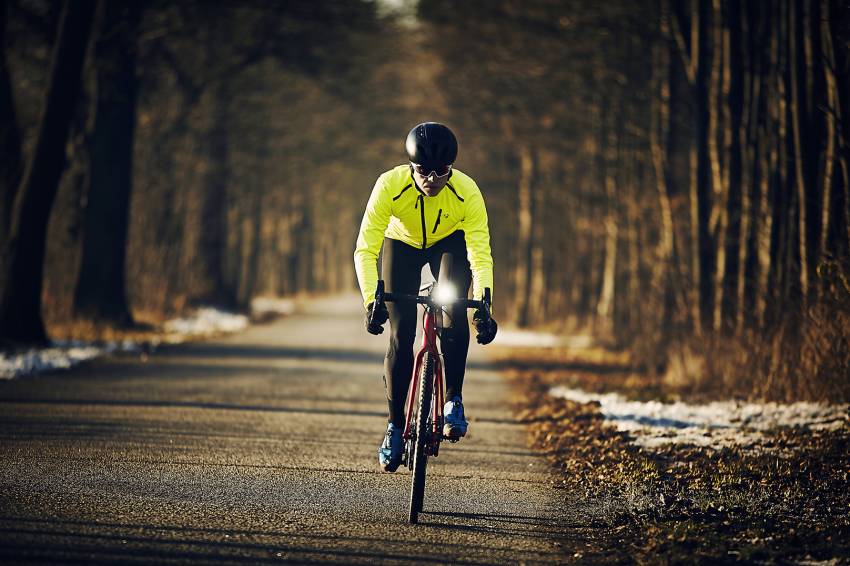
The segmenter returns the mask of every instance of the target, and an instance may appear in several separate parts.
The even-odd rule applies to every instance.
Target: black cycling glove
[[[373,315],[374,303],[370,303],[367,308],[366,319],[365,321],[367,330],[370,334],[377,335],[381,334],[384,330],[383,325],[388,319],[389,315],[386,305],[382,302],[379,309],[374,312],[374,318]]]
[[[480,309],[475,311],[473,318],[473,325],[475,326],[477,333],[476,338],[478,343],[484,345],[488,344],[493,341],[497,333],[498,326],[496,322],[492,317],[487,317]]]

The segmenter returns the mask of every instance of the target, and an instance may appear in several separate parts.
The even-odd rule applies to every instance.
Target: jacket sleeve
[[[391,215],[391,208],[388,194],[385,188],[385,180],[383,174],[376,182],[369,199],[362,219],[354,254],[355,268],[361,293],[364,300],[364,307],[373,302],[377,284],[378,273],[377,266],[378,256]]]
[[[488,286],[493,294],[493,262],[491,252],[487,213],[484,201],[480,192],[477,188],[468,198],[466,214],[463,225],[467,247],[467,255],[471,267],[473,282],[473,298],[480,301],[483,297],[484,288]]]

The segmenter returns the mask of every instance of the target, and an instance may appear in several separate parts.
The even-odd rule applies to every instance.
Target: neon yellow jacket
[[[374,301],[374,296],[377,286],[377,259],[384,237],[397,240],[418,248],[427,248],[458,230],[464,231],[473,282],[473,298],[481,300],[484,287],[493,288],[493,266],[486,208],[480,189],[470,177],[455,168],[445,188],[435,197],[427,197],[416,186],[412,178],[409,165],[401,165],[382,174],[377,180],[367,204],[361,224],[354,254],[356,271],[365,306]]]

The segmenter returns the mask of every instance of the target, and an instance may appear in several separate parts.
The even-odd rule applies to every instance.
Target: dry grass
[[[737,337],[716,337],[674,345],[669,348],[667,368],[659,377],[663,388],[672,394],[693,398],[738,398],[761,399],[780,402],[811,401],[850,402],[850,309],[846,305],[823,302],[811,306],[801,315],[781,322],[775,330],[767,335],[749,332]]]
[[[631,397],[703,401],[734,398],[783,402],[807,401],[850,402],[850,296],[841,287],[810,305],[800,314],[784,319],[769,333],[749,331],[736,336],[712,335],[701,339],[684,337],[665,344],[654,344],[655,352],[647,347],[650,341],[641,342],[640,348],[615,351],[597,345],[587,348],[517,348],[500,352],[504,364],[513,368],[534,367],[557,373],[570,385],[595,392],[619,392]]]
[[[161,328],[163,320],[159,317],[143,314],[139,317],[138,313],[135,319],[136,323],[133,327],[123,328],[86,319],[73,319],[61,321],[54,320],[47,323],[47,331],[52,340],[69,340],[96,343],[131,341],[138,343],[160,342],[163,335]]]

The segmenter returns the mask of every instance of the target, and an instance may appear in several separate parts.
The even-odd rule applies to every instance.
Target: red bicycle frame
[[[406,441],[412,438],[411,430],[413,422],[414,403],[422,366],[426,352],[431,353],[434,361],[433,388],[434,402],[431,409],[432,415],[432,441],[429,451],[430,455],[436,456],[442,432],[441,425],[443,417],[444,393],[442,362],[437,346],[437,333],[436,314],[432,307],[426,307],[423,322],[424,333],[422,345],[416,356],[413,373],[408,392],[406,411],[406,422],[403,437]]]

